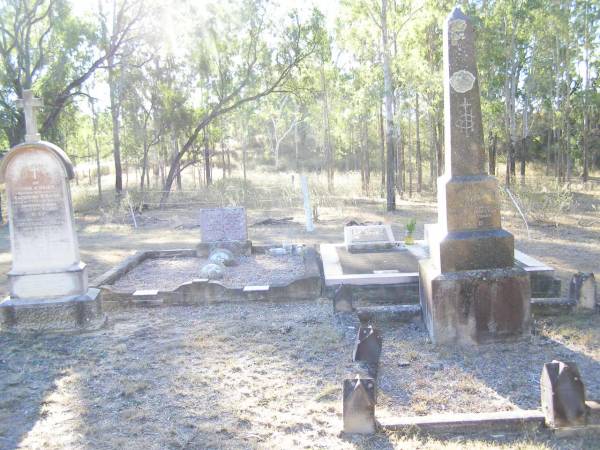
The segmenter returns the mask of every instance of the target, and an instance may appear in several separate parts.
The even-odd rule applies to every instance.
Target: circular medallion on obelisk
[[[452,87],[456,92],[463,93],[470,91],[473,87],[475,79],[475,76],[471,72],[464,70],[460,70],[454,73],[453,73],[449,80]]]

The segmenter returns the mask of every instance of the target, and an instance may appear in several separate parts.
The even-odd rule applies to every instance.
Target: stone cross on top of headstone
[[[17,100],[17,106],[24,110],[26,128],[25,143],[41,141],[41,137],[38,133],[36,115],[39,108],[43,106],[43,104],[41,100],[33,96],[33,90],[23,90],[23,99]]]
[[[475,49],[475,38],[473,25],[457,6],[448,17],[445,23],[443,37],[444,41],[445,127],[445,173],[450,176],[463,176],[485,174],[485,156],[483,146],[483,132]]]

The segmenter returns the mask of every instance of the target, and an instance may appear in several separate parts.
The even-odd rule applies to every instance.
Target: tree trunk
[[[395,190],[395,170],[394,133],[393,110],[393,101],[394,89],[392,83],[392,77],[388,44],[387,13],[387,0],[381,0],[381,18],[383,65],[385,106],[386,110],[386,136],[387,158],[386,183],[386,203],[387,211],[393,211],[396,209]]]
[[[122,179],[121,153],[120,144],[120,104],[118,80],[115,79],[114,57],[110,56],[108,63],[108,79],[110,100],[110,104],[112,124],[113,146],[113,153],[115,169],[115,190],[118,197],[121,193],[123,188]]]
[[[582,178],[583,182],[587,182],[589,177],[589,113],[588,100],[590,80],[589,68],[590,64],[589,58],[590,52],[589,32],[588,21],[588,12],[589,2],[585,0],[584,21],[584,81],[583,104],[582,154],[583,163]]]
[[[333,192],[334,187],[333,183],[334,173],[334,161],[331,143],[329,112],[328,91],[327,81],[326,79],[324,67],[324,61],[321,61],[320,73],[323,93],[323,112],[324,134],[324,143],[327,178],[328,192]]]
[[[416,130],[416,156],[417,184],[417,192],[421,193],[422,187],[422,159],[421,154],[420,131],[420,121],[419,98],[419,94],[417,91],[416,96],[416,108],[415,112]]]
[[[97,184],[99,203],[102,199],[102,183],[101,178],[102,176],[101,169],[100,146],[98,140],[98,117],[94,105],[93,101],[90,101],[91,110],[92,114],[92,120],[94,141],[96,153]]]
[[[386,171],[385,166],[386,168],[385,159],[385,139],[383,121],[383,115],[382,111],[383,105],[381,105],[378,109],[379,126],[380,138],[380,153],[381,175],[381,190],[382,196],[385,189],[385,177]]]
[[[513,154],[512,145],[513,147],[512,141],[508,140],[510,141],[507,144],[507,152],[506,165],[505,182],[506,188],[510,188],[511,184],[511,174],[512,158]]]
[[[491,141],[488,153],[488,169],[490,175],[495,176],[496,174],[496,164],[497,142],[497,137],[498,137],[496,133],[492,134],[490,131],[490,141]]]

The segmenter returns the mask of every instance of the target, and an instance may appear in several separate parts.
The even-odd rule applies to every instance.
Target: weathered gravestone
[[[226,207],[224,208],[206,208],[200,210],[201,243],[197,248],[197,252],[198,256],[206,256],[216,248],[225,248],[237,254],[249,253],[252,244],[248,240],[246,213],[245,208],[241,207]]]
[[[597,289],[594,273],[585,273],[579,272],[574,274],[571,280],[569,288],[569,298],[575,301],[579,309],[595,311],[598,308],[596,299],[597,297]]]
[[[2,323],[4,327],[47,329],[87,325],[100,316],[98,289],[89,289],[85,264],[80,261],[78,244],[74,227],[70,191],[68,181],[74,176],[73,167],[67,155],[57,146],[40,140],[34,123],[28,122],[26,139],[36,139],[14,147],[3,159],[0,168],[0,179],[6,186],[12,257],[12,267],[8,275],[10,291],[10,296],[0,304]],[[27,118],[31,117],[32,95],[25,90],[23,104]]]
[[[343,387],[343,416],[344,432],[354,434],[372,434],[376,432],[375,413],[376,396],[375,387],[375,382],[373,378],[357,376],[356,378],[345,379]]]
[[[541,401],[542,409],[546,418],[546,425],[553,427],[578,426],[586,424],[587,414],[587,408],[585,400],[585,389],[577,367],[574,363],[570,362],[552,361],[553,362],[544,364],[540,382],[541,390]]]
[[[482,121],[476,63],[474,29],[466,16],[457,7],[447,18],[444,30],[445,174],[438,179],[438,224],[428,231],[430,258],[421,260],[419,264],[422,309],[429,333],[434,343],[456,343],[473,344],[516,337],[528,332],[530,315],[529,311],[530,289],[527,273],[514,265],[514,237],[501,227],[497,180],[486,173]]]
[[[201,240],[206,243],[211,242],[242,241],[246,241],[248,237],[247,231],[246,216],[245,209],[241,207],[229,207],[225,208],[211,208],[201,209],[200,214]]]

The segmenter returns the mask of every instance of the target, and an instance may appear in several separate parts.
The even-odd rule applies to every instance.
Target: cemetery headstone
[[[358,331],[353,354],[353,361],[365,361],[367,364],[378,365],[382,347],[382,338],[381,333],[370,325],[365,326],[361,324]]]
[[[392,230],[390,225],[376,225],[348,226],[344,227],[344,239],[347,250],[354,253],[360,252],[379,251],[393,248],[396,244]]]
[[[200,214],[201,239],[204,243],[235,241],[246,241],[248,238],[245,209],[241,207],[228,207],[226,208],[211,208],[201,209]]]
[[[208,257],[210,253],[216,249],[226,249],[232,252],[236,255],[245,254],[249,254],[252,245],[248,239],[246,212],[244,207],[226,207],[224,208],[206,208],[200,210],[201,243],[197,246],[196,250],[198,257]]]
[[[594,273],[585,273],[579,272],[574,274],[571,280],[569,288],[569,298],[575,301],[578,309],[597,310],[597,289]]]
[[[529,304],[530,292],[528,275],[514,264],[514,237],[501,227],[497,180],[486,173],[483,143],[483,130],[475,49],[475,36],[472,24],[459,8],[455,8],[446,20],[444,30],[445,174],[438,179],[438,225],[427,229],[430,257],[419,262],[422,310],[429,333],[435,343],[460,343],[469,344],[509,339],[524,335],[529,329]]]
[[[375,392],[375,382],[373,378],[356,376],[356,378],[344,380],[343,391],[343,416],[344,432],[352,434],[370,434],[375,433],[376,429],[375,418],[375,405],[376,401]]]
[[[544,364],[540,381],[541,391],[541,405],[546,418],[547,426],[556,427],[577,426],[586,424],[587,409],[585,399],[585,389],[577,367],[575,363],[570,362],[552,361],[554,362]]]
[[[88,289],[88,278],[85,264],[80,260],[78,243],[74,225],[69,182],[74,176],[73,166],[67,155],[58,147],[48,142],[40,141],[35,124],[35,107],[41,104],[26,90],[22,104],[26,112],[27,142],[16,146],[3,158],[0,168],[0,181],[5,183],[8,201],[8,211],[12,258],[12,267],[8,275],[10,291],[10,296],[0,304],[3,325],[27,328],[68,328],[72,325],[85,325],[99,316],[98,289]]]

